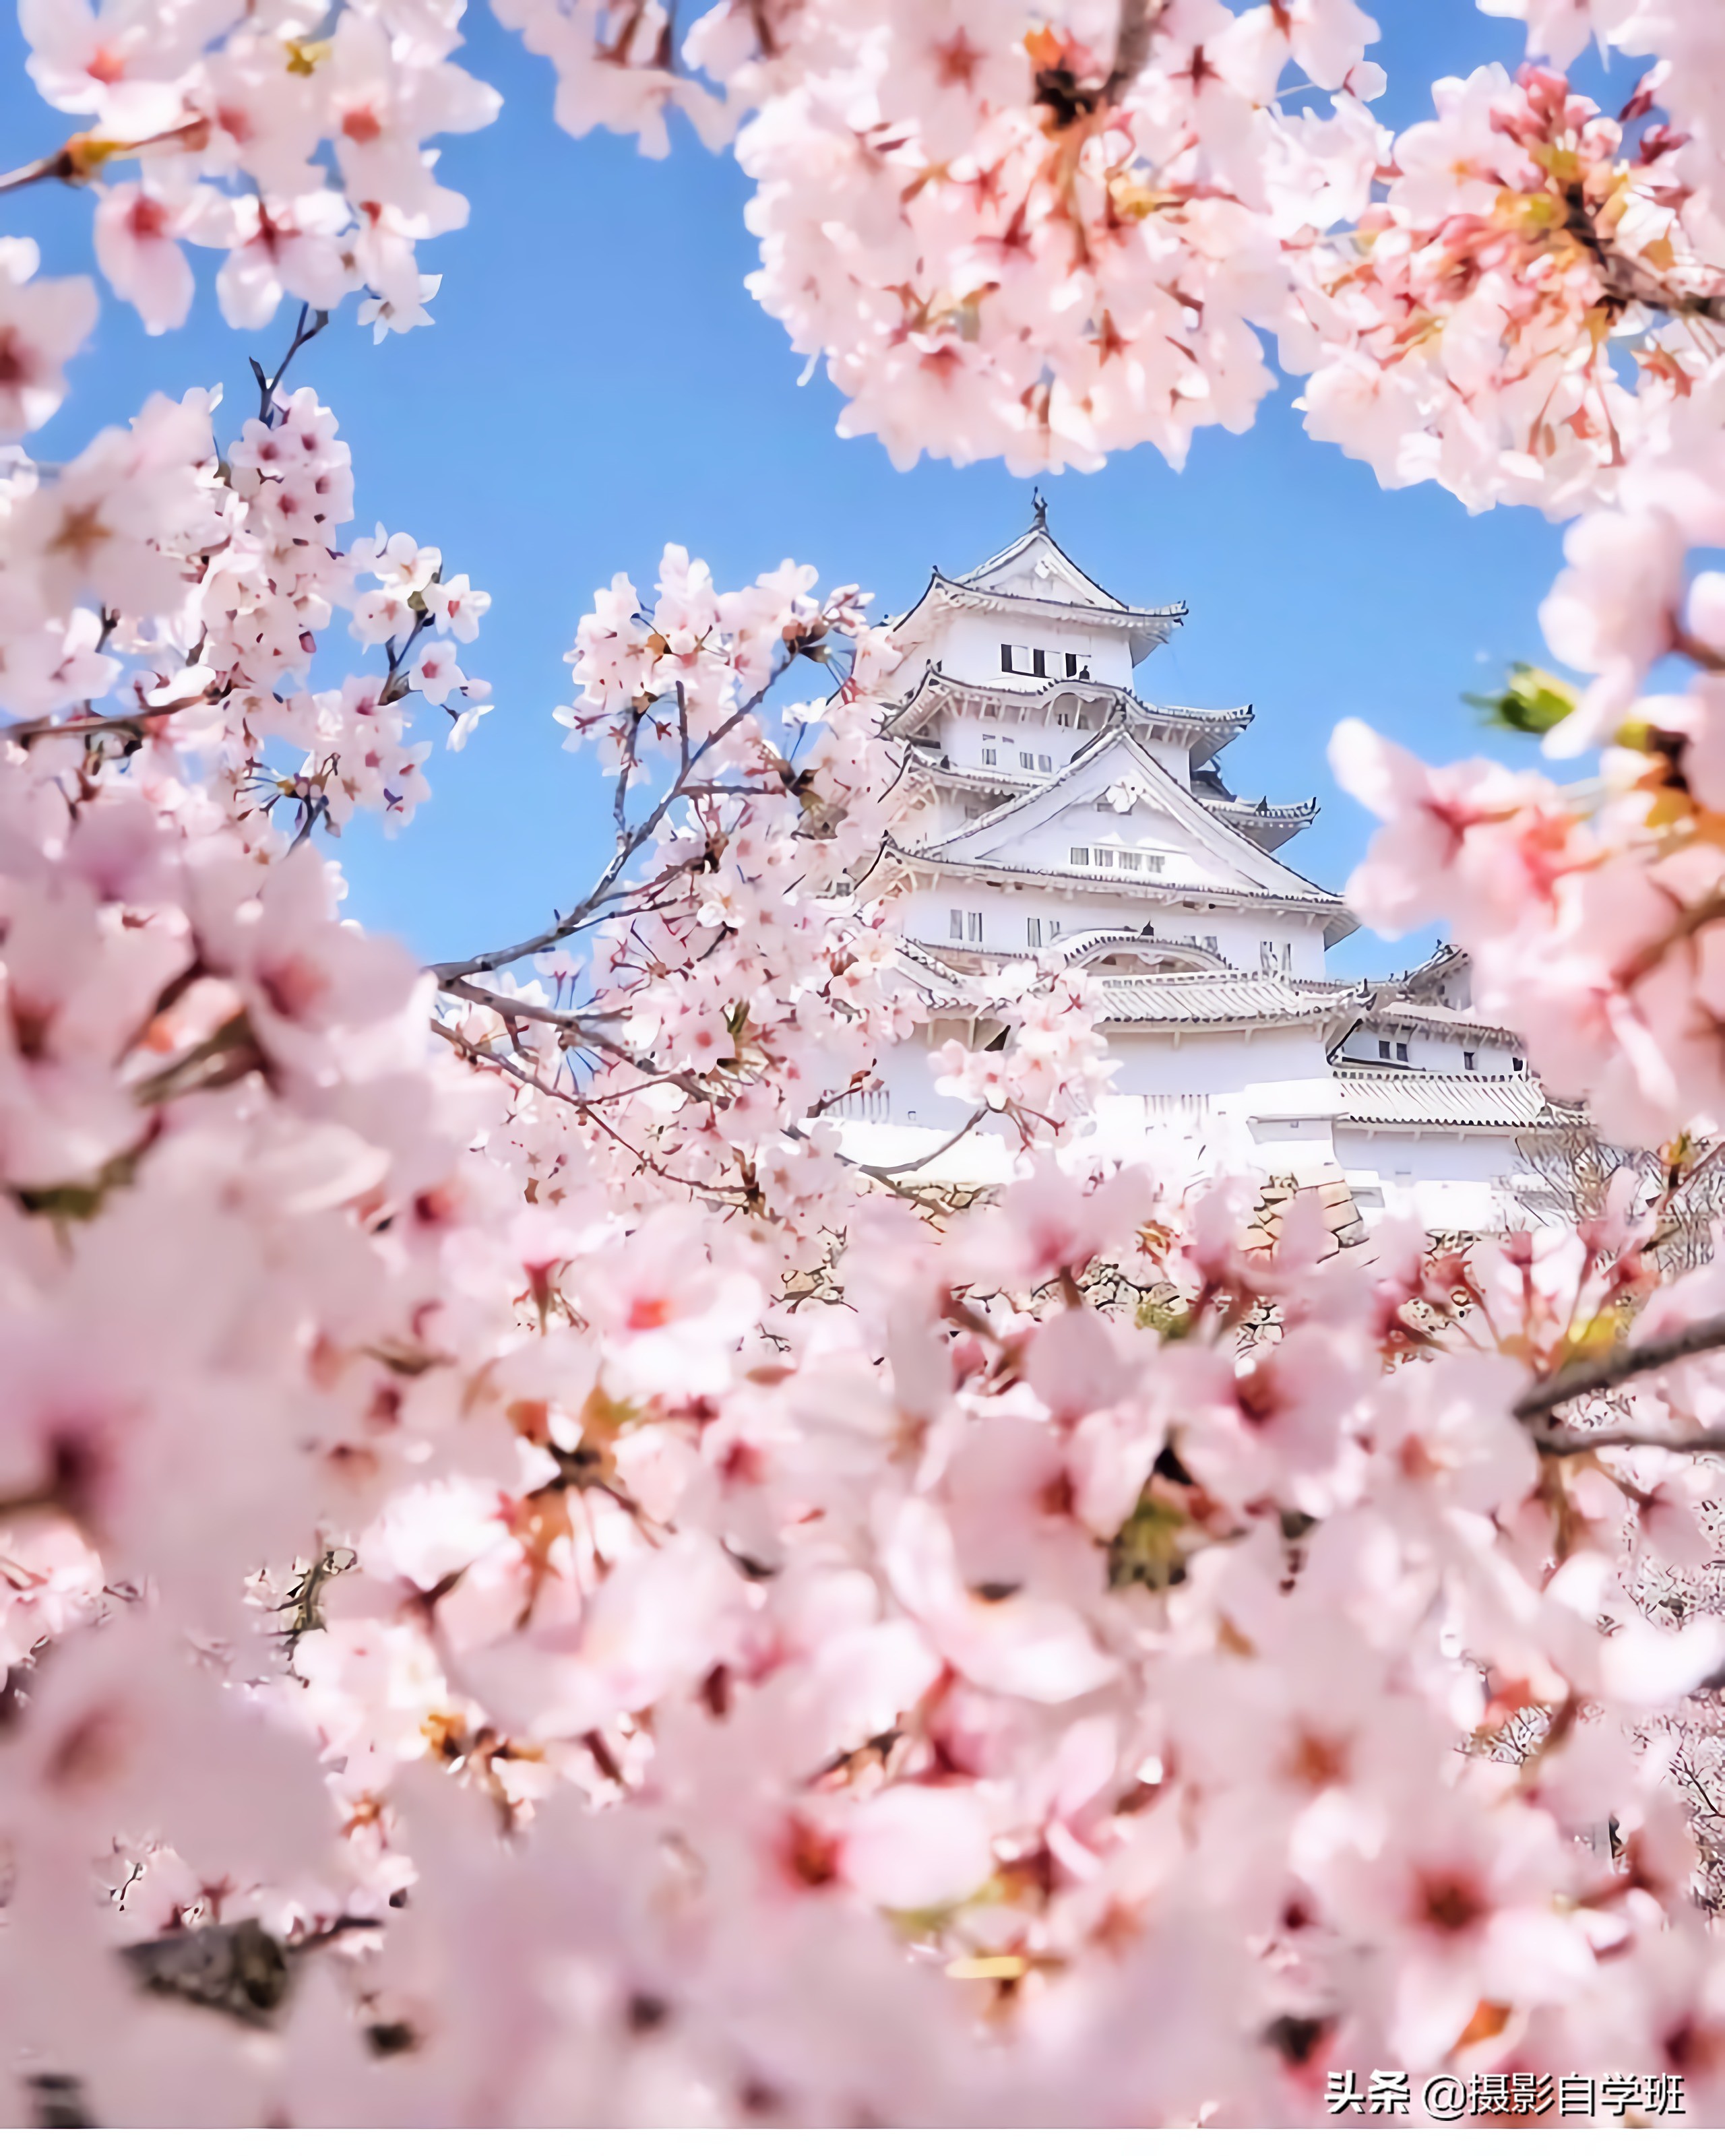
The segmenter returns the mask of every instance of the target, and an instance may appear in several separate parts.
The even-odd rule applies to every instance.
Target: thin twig
[[[430,1020],[431,1030],[451,1045],[465,1058],[489,1064],[514,1081],[525,1085],[566,1106],[579,1110],[585,1106],[579,1096],[554,1087],[484,1044],[473,1042],[434,1018]]]
[[[254,357],[249,362],[259,388],[259,420],[270,424],[274,398],[295,356],[327,326],[331,318],[330,311],[319,308],[313,317],[309,303],[303,304],[292,341],[273,377],[266,377],[259,362]]]
[[[966,1123],[928,1153],[914,1161],[883,1170],[841,1153],[837,1158],[860,1173],[895,1188],[897,1178],[918,1172],[942,1157],[977,1127],[989,1111],[986,1105],[978,1107]]]
[[[676,689],[681,749],[676,779],[639,824],[620,829],[612,859],[588,896],[557,919],[550,931],[507,947],[458,961],[437,963],[431,969],[445,988],[470,975],[493,972],[551,948],[591,923],[593,916],[614,897],[628,865],[686,793],[686,783],[694,769],[735,729],[756,713],[802,652],[800,648],[789,651],[762,688],[701,742],[691,747],[688,740],[686,706],[680,681]],[[616,806],[620,809],[626,788],[622,783],[635,767],[626,757]],[[630,743],[634,742],[642,714],[631,724]]]
[[[596,1024],[606,1022],[603,1014],[597,1019],[567,1013],[484,988],[470,981],[458,979],[444,983],[444,993],[492,1010],[512,1024],[543,1024],[600,1053],[639,1070],[655,1082],[675,1086],[693,1098],[709,1103],[716,1097],[686,1073],[661,1070],[629,1054],[613,1039],[593,1029]]]

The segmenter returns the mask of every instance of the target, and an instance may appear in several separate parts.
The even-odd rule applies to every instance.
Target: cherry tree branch
[[[146,706],[130,714],[100,715],[86,711],[59,719],[49,718],[18,721],[0,727],[0,739],[14,741],[26,746],[37,740],[51,737],[83,737],[98,733],[131,732],[141,740],[154,732],[160,721],[188,710],[217,702],[218,696],[205,690],[157,706]]]
[[[986,1105],[978,1107],[966,1122],[932,1151],[916,1160],[886,1168],[876,1168],[842,1153],[836,1156],[848,1166],[891,1188],[898,1188],[897,1178],[921,1171],[949,1151],[980,1123],[989,1111]]]
[[[1725,1454],[1725,1428],[1715,1426],[1689,1433],[1668,1433],[1635,1430],[1592,1430],[1560,1426],[1543,1434],[1535,1440],[1536,1450],[1545,1457],[1560,1459],[1581,1456],[1607,1448],[1638,1448],[1660,1450],[1671,1454]]]
[[[86,185],[107,162],[134,157],[142,151],[167,143],[180,142],[192,147],[193,136],[208,136],[208,121],[200,116],[149,136],[129,143],[110,141],[89,131],[73,135],[58,149],[0,176],[0,193],[15,191],[47,179],[76,186]]]
[[[1114,104],[1144,69],[1155,24],[1165,8],[1167,0],[1122,0],[1114,59],[1102,90],[1101,101],[1104,107]]]
[[[641,1071],[655,1083],[673,1086],[694,1099],[709,1102],[716,1096],[686,1073],[662,1070],[626,1051],[614,1038],[595,1029],[606,1022],[605,1016],[566,1013],[480,987],[472,982],[458,979],[443,983],[443,993],[492,1010],[512,1024],[540,1024],[548,1026],[583,1046]]]
[[[266,377],[261,365],[254,357],[249,363],[259,388],[259,419],[270,424],[274,397],[298,352],[326,328],[331,317],[329,310],[318,308],[314,316],[308,303],[302,304],[293,338],[274,376]]]
[[[549,931],[513,945],[460,960],[438,963],[431,968],[441,984],[447,988],[472,974],[490,973],[553,947],[586,926],[614,896],[629,865],[681,799],[691,798],[688,782],[704,758],[741,724],[757,712],[797,658],[805,655],[800,642],[773,670],[767,682],[701,742],[691,747],[688,735],[686,706],[680,682],[677,687],[680,746],[676,778],[640,821],[629,826],[624,820],[628,779],[635,768],[633,749],[643,714],[634,716],[614,808],[619,835],[610,861],[589,894],[557,919]]]
[[[1523,1422],[1538,1422],[1556,1407],[1589,1394],[1612,1389],[1639,1376],[1694,1356],[1725,1348],[1725,1316],[1714,1316],[1674,1332],[1620,1348],[1601,1357],[1567,1366],[1528,1389],[1514,1411]]]

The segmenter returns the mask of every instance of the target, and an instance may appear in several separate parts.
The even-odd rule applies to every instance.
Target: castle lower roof
[[[1341,1096],[1333,1121],[1360,1128],[1417,1127],[1491,1129],[1520,1131],[1577,1127],[1585,1120],[1579,1109],[1548,1099],[1535,1078],[1526,1073],[1506,1075],[1457,1074],[1415,1070],[1355,1073],[1339,1069],[1335,1073]]]
[[[1476,1016],[1471,1011],[1457,1009],[1439,1004],[1414,1001],[1392,993],[1386,998],[1380,985],[1373,983],[1378,993],[1368,1015],[1370,1021],[1389,1029],[1403,1028],[1436,1037],[1506,1047],[1519,1045],[1519,1037],[1512,1030]]]
[[[1348,983],[1302,982],[1274,972],[1248,973],[1221,970],[1111,979],[1092,976],[1101,993],[1102,1023],[1181,1029],[1278,1025],[1309,1025],[1360,1005],[1360,990]]]
[[[882,720],[883,732],[893,737],[907,737],[929,724],[943,704],[957,701],[968,716],[1000,718],[1009,710],[1040,716],[1059,697],[1074,697],[1101,715],[1096,732],[1122,722],[1159,737],[1180,741],[1207,757],[1219,752],[1253,722],[1254,711],[1250,704],[1222,710],[1148,702],[1125,686],[1073,678],[1025,676],[1023,682],[970,682],[931,663],[915,685]]]
[[[916,849],[889,838],[883,853],[911,867],[1005,887],[1040,889],[1072,894],[1105,894],[1142,900],[1147,905],[1203,906],[1231,912],[1245,909],[1279,916],[1302,916],[1324,921],[1327,945],[1352,932],[1358,924],[1343,900],[1309,886],[1303,891],[1267,891],[1260,887],[1174,884],[1142,877],[1112,875],[1061,865],[1049,868],[955,859],[939,850]]]

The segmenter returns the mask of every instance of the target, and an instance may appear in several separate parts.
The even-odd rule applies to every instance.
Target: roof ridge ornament
[[[1045,534],[1048,532],[1047,511],[1047,503],[1040,490],[1038,486],[1033,490],[1033,528]]]

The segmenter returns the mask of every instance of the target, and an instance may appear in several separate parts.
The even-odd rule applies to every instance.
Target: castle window
[[[982,751],[982,758],[984,767],[995,767],[998,762],[997,749],[993,743],[991,737],[984,737],[984,745]]]
[[[1013,664],[1013,647],[1009,644],[1004,643],[1000,647],[1002,671],[1009,673],[1014,670]]]
[[[1027,921],[1027,942],[1032,949],[1040,947],[1043,942],[1043,922],[1039,917],[1028,917]]]
[[[950,911],[950,938],[956,942],[963,941],[963,917],[962,910],[954,908]]]
[[[1519,1056],[1512,1058],[1513,1070],[1517,1073],[1525,1073],[1527,1065],[1524,1059]]]
[[[1467,1071],[1474,1071],[1476,1065],[1476,1057],[1474,1050],[1463,1050],[1464,1070]]]
[[[1112,869],[1114,864],[1114,854],[1112,849],[1100,848],[1093,850],[1096,867]]]
[[[1009,653],[1009,661],[1004,670],[1028,675],[1033,671],[1032,654],[1029,647],[1014,644],[1003,648]]]
[[[1143,858],[1137,852],[1122,851],[1119,856],[1119,865],[1122,870],[1135,873],[1141,870]]]
[[[1040,649],[1034,649],[1032,654],[1033,664],[1032,670],[1034,674],[1040,676],[1045,675],[1048,670],[1045,661],[1045,653]]]
[[[1380,1039],[1377,1044],[1378,1060],[1388,1062],[1390,1059],[1390,1045],[1389,1041]]]
[[[1159,875],[1164,870],[1167,857],[1159,854],[1149,854],[1143,857],[1144,867],[1147,873],[1153,875]]]
[[[1019,755],[1020,767],[1033,771],[1035,767],[1035,757],[1033,752],[1020,751]]]
[[[979,944],[983,937],[983,920],[980,912],[973,911],[967,915],[967,922],[969,941]]]
[[[1207,934],[1201,937],[1199,940],[1212,954],[1219,955],[1218,940],[1214,934]]]
[[[1037,758],[1037,767],[1043,772],[1050,772],[1052,767],[1052,759],[1050,755],[1040,754]]]
[[[1407,1041],[1398,1041],[1395,1045],[1396,1060],[1405,1065],[1409,1060],[1409,1046]]]
[[[1061,924],[1058,919],[1050,919],[1047,922],[1048,937],[1050,942],[1057,940],[1061,933]]]
[[[1089,653],[1069,652],[1065,654],[1065,669],[1067,678],[1080,679],[1090,679],[1090,656]]]
[[[1084,867],[1088,866],[1090,862],[1090,850],[1085,846],[1073,845],[1070,850],[1070,858],[1071,865]]]

